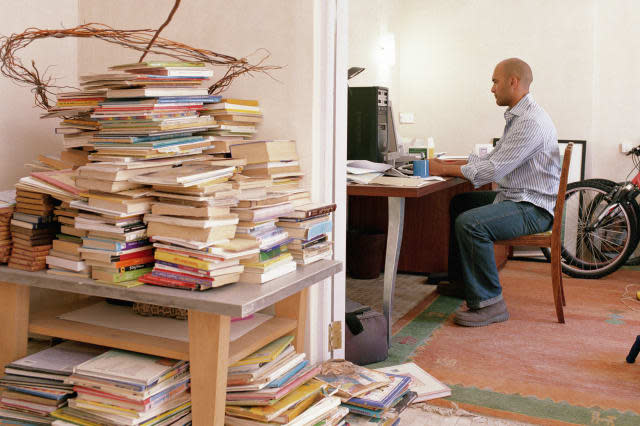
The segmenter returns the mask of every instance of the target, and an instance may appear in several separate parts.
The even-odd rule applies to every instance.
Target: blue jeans
[[[449,281],[463,284],[468,308],[477,309],[494,304],[502,299],[502,290],[499,280],[494,254],[494,241],[511,239],[519,236],[543,232],[551,228],[553,217],[549,212],[528,202],[504,201],[493,205],[497,193],[492,191],[476,191],[457,195],[451,200],[450,209],[451,229],[449,253]]]

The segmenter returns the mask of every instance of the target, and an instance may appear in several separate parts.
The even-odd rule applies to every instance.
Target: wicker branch
[[[48,69],[41,74],[32,60],[30,69],[15,54],[37,40],[48,38],[93,38],[142,52],[142,59],[148,53],[172,58],[178,61],[192,61],[203,62],[213,66],[227,66],[224,76],[211,85],[208,90],[209,94],[218,94],[228,87],[234,79],[244,74],[250,75],[257,72],[269,75],[269,71],[281,68],[280,66],[262,65],[270,55],[266,49],[260,49],[255,52],[263,55],[255,64],[250,64],[246,58],[238,58],[204,49],[192,47],[182,43],[159,37],[159,33],[169,21],[179,3],[178,0],[170,16],[160,29],[118,30],[99,23],[89,23],[69,29],[60,29],[46,30],[35,28],[29,28],[23,33],[0,37],[0,73],[20,84],[32,86],[36,105],[45,109],[51,108],[50,96],[54,96],[54,89],[68,88],[68,86],[55,86],[53,77],[49,75]]]

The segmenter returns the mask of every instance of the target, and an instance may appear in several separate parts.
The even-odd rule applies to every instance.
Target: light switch
[[[415,123],[414,114],[415,113],[401,113],[400,112],[399,117],[400,124],[410,124]]]

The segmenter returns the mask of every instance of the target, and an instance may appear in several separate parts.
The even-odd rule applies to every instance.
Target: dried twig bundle
[[[94,38],[143,52],[140,61],[149,53],[165,56],[180,61],[202,62],[215,66],[227,66],[225,74],[208,88],[209,94],[217,94],[227,88],[236,77],[246,73],[262,72],[268,74],[268,71],[281,68],[277,66],[263,65],[270,53],[265,49],[258,49],[255,53],[262,53],[262,57],[254,64],[250,64],[246,58],[239,58],[189,46],[185,44],[159,37],[159,33],[170,20],[179,4],[178,0],[167,20],[158,30],[145,29],[133,30],[118,30],[99,23],[90,23],[67,29],[46,30],[35,28],[28,28],[25,32],[0,38],[0,73],[16,82],[32,86],[36,105],[46,109],[50,108],[49,95],[53,95],[53,89],[64,88],[54,84],[55,80],[45,71],[40,73],[33,60],[29,68],[15,54],[37,40],[48,38],[65,38],[69,37]]]

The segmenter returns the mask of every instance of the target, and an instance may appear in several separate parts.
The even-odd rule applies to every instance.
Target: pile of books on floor
[[[74,367],[73,372],[65,381],[72,384],[77,396],[68,400],[68,406],[55,411],[52,415],[57,418],[75,424],[136,425],[143,424],[164,424],[181,425],[191,423],[191,399],[188,391],[190,382],[189,363],[185,361],[175,360],[126,351],[112,349]]]
[[[32,271],[42,270],[46,268],[46,257],[57,232],[57,225],[53,220],[54,201],[50,195],[18,189],[16,193],[16,207],[12,217],[10,227],[13,246],[8,264],[10,268]]]
[[[11,244],[10,223],[15,207],[15,190],[9,190],[5,191],[0,191],[0,263],[7,263],[9,260],[11,252]]]
[[[335,211],[337,205],[332,203],[326,204],[314,203],[316,204],[306,204],[296,207],[294,211],[280,216],[277,225],[287,231],[292,240],[289,244],[289,248],[294,260],[298,264],[309,264],[319,260],[331,258],[333,253],[331,240],[329,241],[327,233],[332,231],[332,225],[331,212]]]
[[[340,402],[339,398],[324,396],[323,389],[327,386],[313,378],[321,372],[320,366],[311,366],[305,358],[305,353],[296,353],[292,344],[293,336],[285,336],[275,340],[259,350],[232,365],[228,368],[225,425],[248,425],[275,424],[301,425],[314,424],[325,421],[321,424],[334,425],[348,413],[347,409],[339,407]]]
[[[330,360],[323,363],[321,372],[315,378],[328,386],[328,392],[333,393],[340,398],[342,402],[341,406],[348,409],[349,413],[346,418],[347,423],[351,425],[379,424],[384,425],[397,425],[400,421],[400,414],[412,403],[451,395],[450,389],[413,363],[399,365],[372,370],[344,360]]]
[[[50,424],[55,420],[52,413],[66,405],[68,399],[74,395],[73,385],[64,381],[72,374],[73,367],[91,359],[105,352],[107,348],[81,343],[67,341],[14,361],[5,366],[5,374],[0,380],[0,384],[3,388],[0,401],[0,423],[21,424]]]

